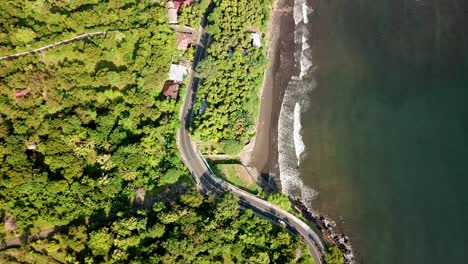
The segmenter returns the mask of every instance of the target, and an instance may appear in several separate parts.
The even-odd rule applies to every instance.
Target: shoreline
[[[284,94],[288,83],[293,75],[295,61],[294,54],[294,35],[295,23],[292,15],[293,9],[293,2],[282,0],[275,0],[272,6],[272,10],[267,32],[267,57],[269,64],[265,71],[263,84],[259,93],[260,105],[256,122],[256,133],[249,147],[249,150],[245,151],[246,159],[246,165],[256,168],[262,176],[272,176],[276,184],[277,189],[281,190],[281,185],[279,179],[277,140],[279,116]]]
[[[282,192],[279,167],[278,138],[278,126],[285,93],[292,78],[298,75],[295,54],[296,50],[295,35],[296,26],[293,15],[295,1],[275,0],[272,6],[271,16],[266,34],[267,38],[267,59],[270,63],[265,70],[263,83],[259,93],[260,105],[256,122],[256,134],[242,152],[242,163],[247,166],[255,168],[259,171],[263,179],[271,176],[275,183],[278,192]],[[296,210],[320,230],[323,237],[330,246],[337,246],[343,254],[346,263],[355,263],[354,252],[348,236],[337,232],[335,221],[311,208],[300,199],[289,197],[291,203]]]

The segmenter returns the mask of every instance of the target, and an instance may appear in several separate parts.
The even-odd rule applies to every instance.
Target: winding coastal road
[[[238,198],[241,210],[250,209],[258,216],[271,222],[276,225],[285,227],[290,232],[301,236],[304,241],[307,245],[312,256],[315,264],[325,263],[322,259],[324,251],[324,247],[319,237],[313,229],[297,217],[286,211],[258,197],[224,181],[214,175],[209,166],[191,139],[188,131],[193,113],[193,107],[196,97],[196,93],[200,80],[194,76],[195,69],[199,61],[205,57],[211,38],[208,34],[204,34],[204,28],[206,25],[206,18],[204,18],[200,31],[200,36],[190,74],[189,82],[179,117],[182,125],[177,132],[177,143],[183,161],[190,171],[195,181],[198,188],[202,193],[211,194],[218,196],[226,192],[230,192]],[[24,243],[33,241],[49,237],[56,233],[68,230],[68,227],[65,226],[43,231],[40,233],[26,237],[7,241],[0,245],[0,250],[19,246]],[[0,60],[7,59],[12,59],[32,53],[40,52],[57,46],[88,37],[99,35],[104,35],[109,32],[96,32],[82,35],[37,49],[3,57],[0,57]],[[108,220],[114,216],[96,219],[96,221]]]
[[[202,193],[209,194],[219,195],[225,192],[230,192],[234,195],[239,198],[241,209],[252,209],[257,216],[270,221],[276,225],[283,226],[292,233],[300,235],[309,248],[315,264],[324,263],[322,259],[324,251],[324,247],[319,237],[311,227],[295,216],[284,210],[254,195],[240,189],[226,182],[215,176],[192,140],[188,131],[191,121],[193,113],[193,106],[196,98],[196,94],[200,80],[194,76],[195,69],[199,61],[206,56],[206,48],[211,40],[209,34],[203,34],[203,29],[206,25],[206,20],[205,18],[200,29],[201,34],[190,73],[190,77],[180,114],[181,127],[177,130],[177,143],[183,161],[190,171],[196,183],[198,188]]]

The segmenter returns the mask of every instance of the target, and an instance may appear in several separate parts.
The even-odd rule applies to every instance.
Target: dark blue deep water
[[[344,221],[340,226],[351,238],[361,263],[379,264],[414,263],[468,263],[468,3],[464,0],[321,0],[313,15],[311,26],[313,42],[313,61],[318,67],[315,74],[319,87],[310,94],[310,107],[302,117],[307,155],[301,169],[304,182],[321,193],[312,205],[339,222],[341,216]]]

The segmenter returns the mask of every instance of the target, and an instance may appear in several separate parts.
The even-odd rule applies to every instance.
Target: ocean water
[[[468,263],[468,50],[468,4],[461,0],[373,0],[330,0],[317,2],[296,0],[295,4],[297,76],[293,77],[286,89],[279,121],[278,146],[280,172],[283,191],[303,198],[311,208],[328,215],[338,223],[338,227],[350,237],[360,263]]]

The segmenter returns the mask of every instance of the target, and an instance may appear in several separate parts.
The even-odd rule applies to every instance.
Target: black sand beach
[[[261,106],[257,123],[257,129],[254,147],[249,165],[256,168],[263,174],[268,174],[273,176],[279,176],[278,163],[278,144],[277,140],[278,126],[278,120],[284,93],[287,85],[294,73],[294,20],[292,14],[294,1],[282,0],[277,0],[275,9],[272,16],[269,31],[269,54],[270,64],[265,74],[264,85],[261,96]],[[278,181],[278,177],[274,178]]]
[[[467,175],[468,88],[468,5],[461,0],[429,1],[390,0],[357,2],[338,0],[321,2],[315,10],[308,28],[313,40],[313,61],[317,68],[314,76],[319,86],[309,96],[309,108],[303,112],[301,119],[306,156],[300,166],[300,176],[306,186],[319,192],[318,198],[306,205],[330,216],[338,222],[338,227],[350,236],[361,263],[465,263],[468,256],[467,224],[468,220]],[[280,0],[271,22],[270,67],[266,73],[255,143],[250,164],[266,174],[278,176],[278,121],[286,87],[295,73],[294,56],[295,49],[294,36],[293,1]]]

